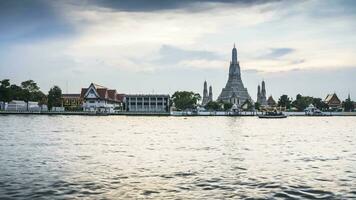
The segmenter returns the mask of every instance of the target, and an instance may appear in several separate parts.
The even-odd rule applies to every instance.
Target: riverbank
[[[214,117],[221,116],[239,116],[243,117],[256,116],[262,113],[258,112],[241,112],[237,113],[233,112],[218,112],[220,111],[212,112],[200,112],[196,113],[190,112],[182,112],[174,111],[170,113],[164,112],[160,113],[134,112],[119,112],[113,113],[91,112],[85,112],[81,111],[77,112],[73,111],[69,112],[68,111],[60,112],[39,112],[17,111],[0,111],[0,115],[71,115],[94,116],[110,116],[114,115],[133,116],[170,116],[183,117],[206,116],[210,116]],[[294,117],[303,116],[317,117],[334,116],[356,116],[356,112],[325,112],[321,115],[307,115],[303,112],[284,112],[288,116],[296,116]]]

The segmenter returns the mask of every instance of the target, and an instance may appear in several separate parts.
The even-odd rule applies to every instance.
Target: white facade
[[[15,100],[5,104],[5,110],[10,111],[28,111],[26,110],[36,112],[41,111],[41,107],[38,104],[38,102],[31,102],[31,101],[27,103],[23,101],[21,101]],[[27,104],[28,104],[28,108],[27,109]]]
[[[121,106],[121,102],[119,102],[116,98],[116,91],[115,91],[112,99],[109,98],[109,96],[108,89],[102,86],[96,85],[92,83],[89,87],[85,92],[83,96],[83,111],[87,111],[96,112],[94,111],[102,112],[106,112],[113,113],[115,108]]]
[[[169,112],[169,99],[170,99],[169,95],[126,95],[125,97],[126,111],[131,112]]]

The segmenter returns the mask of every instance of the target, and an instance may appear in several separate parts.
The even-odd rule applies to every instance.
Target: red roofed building
[[[83,110],[86,111],[91,111],[110,112],[114,112],[114,110],[121,110],[123,106],[123,98],[124,94],[118,94],[116,90],[114,89],[109,89],[106,87],[92,83],[91,83],[89,87],[87,88],[82,88],[81,93],[81,95],[80,95],[83,100]]]
[[[341,100],[337,97],[336,93],[332,93],[334,94],[328,94],[324,101],[329,107],[329,109],[340,109],[342,105],[342,104]]]

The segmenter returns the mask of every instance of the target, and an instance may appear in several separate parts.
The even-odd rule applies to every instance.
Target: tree
[[[278,102],[278,106],[285,107],[287,108],[285,109],[290,109],[291,107],[291,102],[290,98],[286,95],[282,95],[279,99]]]
[[[223,102],[223,109],[226,111],[230,110],[232,108],[233,104],[229,102]]]
[[[35,101],[38,102],[39,105],[42,105],[47,104],[47,98],[45,94],[41,91],[38,91],[33,93],[31,99],[32,97],[31,101]]]
[[[31,93],[33,93],[39,91],[40,88],[36,85],[38,84],[36,83],[32,80],[28,80],[23,82],[22,81],[21,86],[23,90],[27,90]]]
[[[221,109],[223,105],[219,102],[215,101],[211,101],[207,103],[204,107],[208,110],[210,110],[214,111],[221,110]]]
[[[1,81],[0,82],[0,101],[4,102],[3,103],[3,108],[5,108],[5,104],[6,102],[10,102],[12,99],[10,84],[10,80],[9,79],[5,79]]]
[[[344,109],[344,111],[351,112],[354,110],[354,102],[352,101],[351,100],[349,96],[345,101],[342,102],[342,105]]]
[[[11,96],[12,100],[22,100],[22,89],[21,87],[16,85],[17,84],[12,84],[10,87],[11,92]]]
[[[48,95],[48,107],[49,111],[52,107],[60,107],[61,105],[61,100],[62,92],[60,88],[61,87],[55,86],[54,86],[49,90]]]
[[[255,110],[260,110],[261,104],[259,102],[255,102],[254,106],[255,108]]]
[[[326,110],[330,107],[320,98],[313,98],[313,104],[317,109],[322,110]]]
[[[22,92],[21,93],[22,98],[27,104],[27,112],[28,110],[28,102],[30,101],[34,101],[34,94],[39,91],[40,88],[36,85],[38,84],[33,81],[34,80],[28,80],[21,83]]]
[[[185,110],[192,109],[196,108],[198,102],[201,98],[200,94],[192,92],[186,91],[176,91],[172,96],[172,100],[176,108],[180,110]]]
[[[301,96],[303,95],[298,94],[295,101],[293,101],[292,105],[298,109],[298,111],[304,111],[304,109],[306,109],[309,105],[313,103],[313,97],[305,96]]]

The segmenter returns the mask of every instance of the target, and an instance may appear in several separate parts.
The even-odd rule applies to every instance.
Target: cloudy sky
[[[257,84],[264,79],[266,83],[268,95],[272,94],[276,98],[282,94],[294,96],[299,93],[324,98],[327,93],[337,92],[343,100],[350,91],[352,97],[356,100],[356,3],[352,0],[283,0],[279,1],[265,0],[132,0],[128,1],[114,0],[64,0],[58,1],[36,0],[27,1],[15,0],[0,0],[0,79],[8,78],[17,83],[29,79],[34,79],[45,93],[52,85],[59,85],[64,92],[79,93],[81,87],[86,87],[92,82],[116,89],[123,93],[172,93],[177,90],[190,90],[201,93],[204,79],[213,86],[215,99],[226,83],[233,44],[236,43],[244,83],[252,97],[256,98]]]

